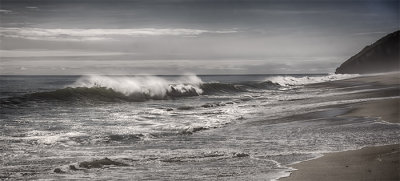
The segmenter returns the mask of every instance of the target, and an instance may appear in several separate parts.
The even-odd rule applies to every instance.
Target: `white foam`
[[[91,75],[87,76],[80,77],[75,83],[67,87],[105,87],[110,88],[127,96],[138,93],[148,95],[152,97],[164,97],[169,92],[173,91],[177,91],[181,93],[185,93],[194,90],[197,94],[201,94],[204,92],[199,88],[202,81],[198,76],[192,75],[182,76],[175,80],[167,80],[159,77],[153,76],[146,76],[124,77],[103,76],[99,75]]]
[[[294,86],[310,84],[317,83],[332,81],[346,79],[355,77],[360,76],[357,74],[328,74],[330,75],[322,76],[305,76],[301,77],[287,76],[279,76],[269,77],[264,81],[270,81],[274,83],[276,83],[282,86]]]
[[[23,139],[32,140],[37,140],[37,143],[41,144],[50,145],[60,142],[66,143],[70,145],[76,144],[74,141],[70,140],[70,138],[83,136],[87,136],[85,133],[79,132],[56,133],[56,134],[49,131],[43,131],[33,130],[35,131],[30,131],[27,135],[29,136]]]

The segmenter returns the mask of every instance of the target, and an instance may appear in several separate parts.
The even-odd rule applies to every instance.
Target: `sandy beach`
[[[285,181],[293,180],[298,181],[323,180],[327,181],[348,180],[391,180],[395,181],[400,179],[400,166],[399,162],[400,156],[400,145],[387,145],[389,146],[369,147],[358,150],[333,153],[327,154],[320,158],[296,164],[292,166],[299,171],[293,172],[289,177],[280,179],[280,180]]]
[[[324,154],[324,156],[316,159],[295,164],[290,167],[297,169],[288,177],[279,179],[284,181],[293,180],[299,181],[306,180],[323,180],[327,181],[334,180],[400,180],[400,145],[395,145],[388,145],[384,146],[368,147],[357,150]],[[389,88],[395,91],[384,91],[370,92],[366,94],[370,97],[388,97],[387,99],[366,101],[364,102],[346,105],[351,110],[339,117],[359,117],[372,118],[378,121],[383,121],[398,124],[400,119],[399,114],[400,111],[399,106],[400,101],[398,87],[399,89],[399,73],[386,74],[366,76],[327,83],[323,83],[324,86],[329,86],[342,89],[352,89],[351,85],[358,86],[370,85],[374,87]]]
[[[400,98],[396,98],[392,99],[384,100],[370,101],[353,105],[354,109],[350,112],[342,116],[357,116],[362,117],[360,116],[369,117],[375,117],[380,118],[377,120],[380,120],[393,123],[400,123],[399,119],[400,117],[399,113],[400,111],[399,106],[400,102]]]

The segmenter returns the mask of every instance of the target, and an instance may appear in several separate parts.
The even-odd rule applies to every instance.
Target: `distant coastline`
[[[342,64],[337,68],[335,73],[340,74],[362,74],[377,73],[395,71],[400,71],[400,58],[399,54],[400,30],[389,34],[370,45],[363,48],[360,52],[353,56]]]

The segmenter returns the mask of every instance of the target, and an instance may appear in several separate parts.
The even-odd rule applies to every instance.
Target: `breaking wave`
[[[164,78],[153,76],[121,77],[107,76],[92,75],[90,76],[84,76],[80,78],[74,83],[65,87],[65,88],[52,91],[27,94],[23,96],[10,98],[0,102],[13,104],[35,100],[61,100],[65,101],[84,100],[91,100],[111,102],[121,101],[136,102],[150,100],[173,99],[181,97],[198,96],[202,94],[210,95],[209,94],[231,93],[248,91],[251,88],[266,88],[273,83],[255,83],[239,84],[219,83],[215,82],[209,83],[205,83],[198,77],[194,75],[183,76],[173,80],[168,80]]]
[[[194,75],[185,76],[181,77],[176,80],[171,81],[158,77],[154,76],[128,77],[118,77],[104,76],[92,75],[82,77],[68,87],[76,88],[85,87],[90,88],[103,87],[109,89],[127,96],[138,94],[146,95],[150,97],[159,98],[167,96],[173,94],[177,95],[181,94],[184,95],[188,93],[196,93],[197,95],[202,94],[202,90],[198,87],[203,83],[201,79]]]
[[[89,76],[84,76],[80,78],[74,83],[65,87],[65,88],[47,92],[39,92],[25,95],[19,98],[21,99],[36,100],[63,100],[67,101],[72,100],[93,100],[111,102],[123,101],[134,102],[146,101],[151,99],[155,100],[170,99],[181,97],[196,96],[200,95],[204,92],[200,87],[203,82],[196,76],[185,76],[181,77],[176,80],[167,80],[159,77],[151,76],[129,77],[119,77],[107,76],[91,75]]]
[[[180,77],[173,80],[169,80],[165,78],[154,76],[145,76],[125,77],[92,75],[79,78],[76,82],[61,89],[45,92],[38,92],[0,100],[3,105],[9,104],[13,105],[28,101],[44,100],[80,101],[95,101],[116,102],[120,101],[133,102],[139,102],[149,100],[175,99],[181,97],[186,97],[203,95],[228,94],[264,89],[274,89],[283,86],[293,86],[309,84],[343,79],[357,76],[358,75],[341,74],[334,74],[325,76],[305,76],[301,77],[287,76],[276,76],[267,78],[264,82],[221,83],[217,82],[203,82],[200,78],[195,75],[189,75]]]
[[[181,77],[176,80],[167,80],[156,76],[124,77],[116,77],[92,75],[93,76],[85,76],[79,79],[67,89],[80,90],[94,90],[107,91],[106,97],[108,94],[112,97],[118,97],[128,101],[142,101],[150,99],[164,99],[189,96],[196,96],[202,94],[203,90],[199,87],[203,83],[201,79],[194,75],[184,76]],[[98,94],[102,92],[95,92]]]
[[[360,75],[357,74],[328,74],[330,75],[322,76],[304,76],[300,77],[288,76],[276,76],[267,78],[265,81],[272,81],[270,82],[276,83],[282,86],[295,86],[311,84],[339,80],[356,77]]]

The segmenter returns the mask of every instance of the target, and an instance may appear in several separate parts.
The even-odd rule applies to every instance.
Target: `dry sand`
[[[388,146],[369,147],[358,150],[333,153],[329,153],[320,158],[292,165],[292,167],[299,170],[293,172],[289,177],[278,179],[285,181],[291,180],[296,181],[338,181],[357,180],[400,181],[400,145],[386,145]],[[350,105],[353,110],[341,116],[348,117],[373,117],[379,120],[394,123],[400,123],[400,119],[399,114],[400,110],[399,106],[400,102],[400,98],[388,99],[369,101]],[[370,96],[388,97],[399,96],[400,92],[398,91],[400,84],[400,72],[395,73],[367,76],[321,84],[313,86],[328,86],[336,88],[346,88],[355,85],[370,85],[376,87],[395,87],[395,91],[387,92],[373,92]]]

